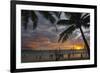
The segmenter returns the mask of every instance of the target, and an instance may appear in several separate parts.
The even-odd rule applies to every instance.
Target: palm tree
[[[70,18],[68,20],[62,19],[57,22],[58,25],[62,25],[69,26],[69,27],[65,29],[67,30],[65,30],[61,33],[59,38],[58,41],[59,42],[65,42],[70,36],[73,32],[74,31],[77,29],[79,29],[84,42],[86,47],[88,48],[86,49],[89,57],[90,59],[90,48],[84,34],[82,27],[89,28],[90,24],[90,17],[89,13],[69,13],[65,12],[65,15]]]
[[[23,10],[21,12],[22,21],[24,21],[24,29],[27,30],[27,26],[29,25],[27,23],[28,23],[28,19],[30,17],[33,22],[33,31],[37,27],[38,19],[39,17],[37,16],[36,12],[32,10]],[[51,14],[49,11],[38,11],[40,14],[42,14],[45,18],[51,22],[51,24],[54,24],[54,22],[56,21],[55,17],[53,15],[53,14],[57,17],[59,16],[59,12],[52,12]],[[56,28],[56,31],[57,31],[57,28],[56,25],[53,25]],[[52,14],[52,13],[54,13]]]

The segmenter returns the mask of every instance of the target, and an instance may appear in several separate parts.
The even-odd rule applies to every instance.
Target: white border
[[[81,65],[94,64],[94,9],[77,8],[63,7],[58,7],[46,6],[42,6],[28,5],[16,5],[16,69],[31,68],[47,67],[62,66],[66,66]],[[90,56],[90,60],[83,60],[71,61],[67,61],[53,62],[42,62],[28,63],[21,63],[21,11],[22,9],[31,10],[36,10],[51,11],[59,11],[74,12],[85,12],[90,13],[90,25],[91,23],[90,28],[90,37],[91,35],[90,40],[91,38],[90,43],[90,49],[91,53]]]

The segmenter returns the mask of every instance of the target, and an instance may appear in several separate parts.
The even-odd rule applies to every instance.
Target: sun
[[[78,46],[74,49],[80,50],[81,48],[82,47]]]
[[[76,46],[75,47],[76,50],[80,50],[84,48],[83,47],[78,45]]]

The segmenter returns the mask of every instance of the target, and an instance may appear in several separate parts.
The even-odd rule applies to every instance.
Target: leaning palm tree
[[[65,42],[70,36],[73,32],[74,31],[77,29],[79,29],[82,37],[85,45],[87,48],[88,49],[86,49],[89,57],[90,59],[90,48],[84,34],[82,27],[89,28],[90,24],[90,17],[89,13],[66,13],[65,11],[65,15],[70,18],[68,20],[62,19],[57,22],[58,25],[65,25],[70,27],[66,28],[66,30],[65,30],[61,33],[59,38],[58,41],[59,42]]]

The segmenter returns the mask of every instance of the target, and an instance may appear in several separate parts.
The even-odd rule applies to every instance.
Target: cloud
[[[82,41],[81,37],[82,39],[81,34],[79,29],[73,32],[72,37],[69,39],[64,43],[58,43],[57,41],[59,37],[57,36],[66,29],[68,28],[68,26],[64,27],[66,26],[59,26],[57,25],[58,30],[56,33],[56,30],[54,26],[52,25],[55,25],[49,22],[51,21],[49,21],[42,16],[42,15],[37,12],[36,12],[39,18],[37,26],[37,27],[34,31],[32,27],[33,27],[32,25],[33,23],[29,17],[28,28],[29,29],[25,30],[24,30],[22,25],[21,29],[22,44],[22,48],[28,48],[26,49],[30,48],[35,50],[36,49],[40,49],[44,50],[45,48],[45,50],[50,49],[55,49],[59,48],[59,44],[62,49],[66,48],[69,49],[73,47],[73,44],[75,44],[79,45],[80,44],[78,43],[83,44],[83,39]],[[91,36],[89,35],[90,33],[89,29],[86,29],[82,28],[87,39],[88,38]],[[63,14],[62,17],[64,16]]]

